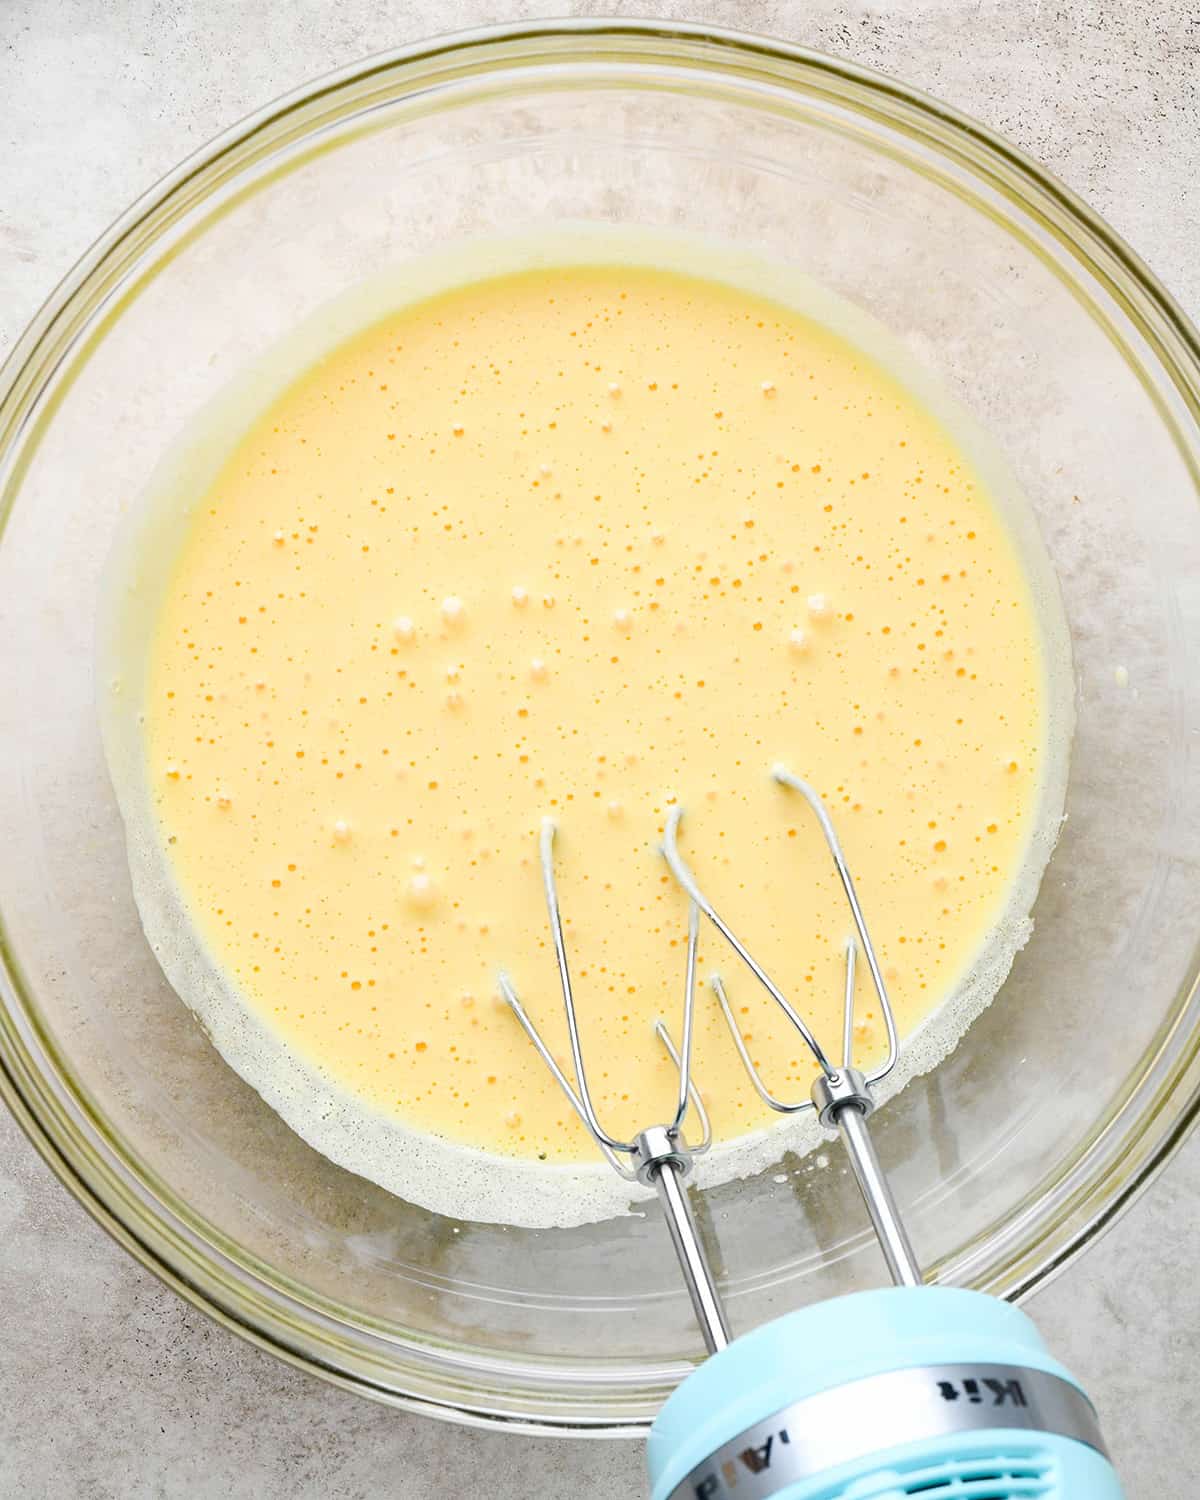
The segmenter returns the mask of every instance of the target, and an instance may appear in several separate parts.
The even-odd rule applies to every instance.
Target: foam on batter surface
[[[675,1077],[650,1028],[680,1014],[686,911],[656,849],[670,806],[685,804],[684,849],[706,888],[830,1047],[840,1038],[841,954],[850,918],[813,817],[769,775],[781,760],[820,790],[846,847],[906,1041],[890,1090],[937,1063],[999,987],[1029,930],[1028,914],[1059,823],[1070,722],[1065,630],[1032,523],[978,436],[913,374],[879,330],[793,277],[687,243],[565,233],[555,244],[490,246],[486,278],[472,255],[415,270],[332,311],[217,404],[164,469],[114,554],[102,638],[105,734],[143,925],[166,973],[228,1060],[318,1151],[407,1198],[449,1215],[532,1225],[577,1223],[623,1211],[637,1195],[604,1165],[494,989],[502,967],[563,1059],[568,1052],[536,858],[541,816],[558,820],[559,881],[593,1091],[608,1127],[626,1134],[667,1114]],[[711,996],[700,992],[695,1070],[718,1134],[701,1182],[753,1172],[817,1139],[811,1120],[778,1124],[749,1088]],[[713,933],[704,934],[700,974],[720,964],[750,1047],[776,1093],[806,1094],[812,1059]],[[862,972],[856,1062],[882,1056],[884,1029]]]

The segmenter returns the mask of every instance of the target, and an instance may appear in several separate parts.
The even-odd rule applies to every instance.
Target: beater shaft
[[[654,1186],[663,1209],[669,1233],[708,1354],[716,1353],[730,1343],[730,1334],[724,1310],[698,1230],[684,1182],[685,1168],[669,1158],[651,1158],[639,1174],[642,1180]],[[639,1138],[639,1149],[644,1141],[664,1128],[656,1127]]]
[[[893,1282],[898,1285],[917,1286],[924,1284],[922,1273],[887,1179],[878,1160],[864,1114],[856,1106],[848,1105],[838,1110],[835,1119],[854,1174]]]

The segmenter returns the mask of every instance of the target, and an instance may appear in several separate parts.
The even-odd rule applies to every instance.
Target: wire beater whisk
[[[729,1344],[728,1325],[682,1181],[692,1170],[693,1159],[710,1149],[712,1129],[701,1096],[690,1078],[700,914],[694,901],[689,906],[681,1044],[678,1050],[665,1024],[659,1019],[654,1032],[677,1066],[678,1086],[674,1111],[668,1122],[643,1129],[630,1141],[609,1133],[598,1119],[587,1078],[554,871],[555,822],[544,818],[539,843],[543,885],[567,1023],[575,1082],[571,1083],[522,1005],[511,978],[503,972],[499,978],[499,991],[607,1161],[622,1178],[654,1187],[660,1197],[673,1243],[708,1350],[713,1353]],[[682,1134],[683,1123],[693,1106],[702,1134],[698,1144],[688,1145]]]
[[[780,764],[771,773],[778,784],[800,795],[814,814],[831,855],[851,912],[855,933],[846,941],[841,1066],[834,1066],[820,1042],[777,985],[705,895],[677,846],[683,808],[673,808],[665,829],[663,853],[675,880],[750,970],[804,1040],[820,1068],[809,1097],[786,1102],[770,1091],[751,1056],[735,1017],[722,976],[715,972],[709,981],[741,1061],[759,1097],[773,1110],[787,1115],[815,1108],[822,1125],[839,1130],[891,1275],[898,1284],[917,1285],[924,1279],[865,1123],[876,1106],[871,1090],[894,1069],[899,1049],[895,1017],[882,972],[843,849],[822,799],[812,786]],[[888,1048],[883,1062],[865,1075],[852,1065],[857,951],[861,943],[885,1027]]]
[[[865,1124],[875,1105],[871,1089],[892,1071],[898,1056],[897,1028],[885,981],[841,844],[820,796],[809,784],[780,765],[772,773],[777,784],[800,795],[814,814],[834,862],[851,914],[854,930],[846,943],[841,1063],[837,1065],[801,1015],[708,898],[678,847],[683,808],[674,806],[667,821],[661,851],[674,878],[689,898],[681,1042],[678,1048],[663,1021],[655,1022],[655,1034],[676,1065],[678,1081],[674,1110],[666,1123],[647,1127],[628,1140],[610,1133],[600,1121],[588,1081],[558,896],[554,859],[556,826],[552,818],[543,820],[539,843],[542,878],[570,1044],[573,1079],[569,1078],[527,1013],[509,974],[499,975],[499,991],[608,1164],[623,1178],[656,1188],[708,1351],[715,1352],[729,1343],[728,1325],[683,1183],[696,1157],[709,1150],[713,1134],[703,1100],[691,1077],[700,918],[707,918],[763,987],[810,1049],[819,1069],[808,1098],[785,1102],[769,1090],[742,1037],[720,973],[709,981],[741,1061],[759,1097],[773,1110],[787,1115],[814,1108],[823,1127],[839,1131],[891,1275],[898,1284],[920,1285],[921,1271]],[[865,1075],[853,1065],[856,962],[861,945],[886,1029],[887,1049],[883,1061]],[[701,1128],[700,1142],[689,1146],[682,1127],[693,1108]]]

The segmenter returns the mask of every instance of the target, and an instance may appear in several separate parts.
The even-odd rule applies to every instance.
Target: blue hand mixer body
[[[1091,1404],[1069,1373],[1050,1356],[1030,1319],[1017,1308],[981,1293],[933,1286],[880,1288],[805,1307],[739,1338],[702,1364],[668,1399],[651,1430],[648,1451],[652,1500],[943,1500],[1119,1500],[1123,1492],[1105,1453]]]
[[[648,1455],[652,1500],[1074,1500],[1123,1500],[1123,1492],[1105,1450],[1092,1404],[1074,1378],[1051,1357],[1031,1320],[1017,1308],[985,1294],[926,1284],[865,1123],[874,1108],[872,1089],[894,1065],[899,1048],[892,1008],[845,857],[826,809],[814,789],[781,766],[773,774],[781,786],[803,797],[821,826],[849,904],[856,935],[847,944],[842,1062],[836,1066],[801,1017],[706,897],[678,849],[679,807],[668,819],[662,853],[690,902],[683,1025],[679,1048],[660,1022],[656,1032],[678,1067],[679,1087],[674,1118],[627,1141],[608,1134],[597,1118],[586,1079],[553,868],[554,823],[545,821],[541,838],[542,875],[570,1036],[574,1082],[566,1076],[530,1020],[508,975],[500,975],[500,991],[606,1159],[620,1175],[656,1188],[709,1356],[668,1399],[650,1431]],[[700,919],[711,922],[785,1013],[812,1052],[820,1068],[809,1099],[786,1103],[771,1094],[746,1049],[719,975],[711,984],[751,1082],[766,1103],[783,1114],[814,1108],[823,1126],[839,1133],[895,1285],[807,1306],[733,1340],[684,1187],[694,1157],[707,1150],[712,1137],[702,1098],[689,1077]],[[861,947],[887,1027],[888,1056],[869,1076],[851,1065],[856,962]],[[690,1108],[697,1113],[702,1139],[689,1146],[681,1131]]]

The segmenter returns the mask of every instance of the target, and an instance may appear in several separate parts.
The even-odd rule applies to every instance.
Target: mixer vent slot
[[[879,1500],[981,1500],[1053,1500],[1058,1494],[1055,1459],[1042,1448],[1032,1448],[932,1462],[919,1460],[909,1465],[894,1465],[878,1476],[875,1487],[866,1488],[860,1478],[847,1489],[842,1486],[816,1496],[812,1500]]]

